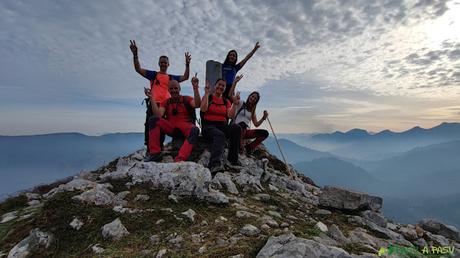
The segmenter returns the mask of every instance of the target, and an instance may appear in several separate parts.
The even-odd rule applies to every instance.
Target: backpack
[[[248,110],[247,107],[246,102],[243,102],[242,106],[239,108],[235,115],[233,119],[230,120],[230,124],[234,124],[236,120],[236,119],[242,110]],[[247,129],[250,126],[243,122],[241,122],[240,125],[243,129]],[[242,123],[244,123],[244,128],[243,127],[241,124]]]
[[[189,117],[189,122],[195,124],[196,119],[196,115],[195,108],[191,106],[191,105],[189,101],[185,101],[184,102],[185,98],[184,96],[181,96],[180,102],[177,102],[177,104],[181,104],[183,103],[188,113]],[[172,103],[171,98],[169,98],[166,103],[165,109],[167,110],[169,105]],[[175,101],[174,103],[176,103]]]
[[[208,110],[210,105],[211,106],[212,104],[217,105],[222,105],[227,106],[229,102],[229,100],[223,97],[222,96],[223,100],[223,104],[218,104],[212,101],[213,97],[212,93],[210,96],[209,94],[208,101]],[[207,121],[204,118],[204,116],[205,112],[202,112],[200,109],[200,118],[202,122]],[[228,124],[228,118],[226,113],[226,120]]]

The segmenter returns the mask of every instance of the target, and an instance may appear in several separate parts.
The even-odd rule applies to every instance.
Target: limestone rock
[[[318,197],[312,194],[312,191],[317,188],[317,187],[304,183],[304,182],[289,178],[285,176],[280,176],[272,174],[270,176],[269,183],[276,187],[287,191],[294,196],[303,197],[305,202],[313,204],[313,205],[317,205],[319,201]]]
[[[76,230],[78,230],[85,224],[82,221],[77,218],[74,218],[70,223],[69,225]]]
[[[3,223],[5,223],[13,220],[17,218],[18,214],[18,212],[16,211],[11,211],[13,212],[9,212],[2,215],[1,219],[0,224]]]
[[[170,200],[176,203],[178,203],[179,202],[178,197],[173,194],[171,194],[168,196],[168,200]]]
[[[364,218],[373,222],[379,226],[382,227],[386,227],[387,221],[382,214],[375,212],[371,210],[368,210],[361,212],[361,216]]]
[[[128,230],[126,228],[121,222],[119,218],[118,218],[113,221],[112,222],[107,224],[102,227],[102,234],[104,239],[108,238],[114,240],[119,240],[124,236],[129,234]]]
[[[104,253],[105,249],[100,246],[99,244],[96,244],[91,247],[92,251],[96,254],[100,254]]]
[[[215,219],[215,223],[220,223],[229,221],[228,220],[228,219],[222,216],[219,216],[219,217]]]
[[[40,194],[34,193],[27,193],[25,194],[28,200],[28,201],[37,200],[41,198]]]
[[[445,246],[449,245],[449,243],[448,239],[441,235],[439,235],[433,234],[429,232],[425,232],[426,236],[432,241],[434,241],[438,243],[440,245]]]
[[[167,249],[160,249],[162,250],[158,251],[158,254],[157,252],[156,258],[161,258],[165,256],[167,252]]]
[[[237,211],[236,213],[236,217],[239,218],[255,218],[258,216],[250,212],[244,211]]]
[[[329,227],[328,234],[331,238],[335,240],[339,243],[343,245],[343,244],[347,244],[349,241],[344,235],[337,225],[334,224]]]
[[[320,221],[316,223],[315,227],[319,229],[321,231],[325,233],[328,232],[328,228],[325,224]]]
[[[176,249],[181,248],[183,241],[183,237],[179,235],[175,236],[175,237],[168,240],[168,243],[174,246]]]
[[[221,192],[213,190],[210,190],[201,196],[203,199],[211,203],[218,204],[227,204],[229,203],[229,199],[226,195]]]
[[[269,194],[257,194],[253,196],[254,199],[265,202],[268,202],[270,199],[271,198]]]
[[[106,185],[98,184],[95,188],[88,190],[84,192],[79,195],[72,197],[72,199],[91,204],[100,205],[122,205],[126,203],[124,202],[119,202],[114,193],[113,193],[108,189]]]
[[[408,227],[400,227],[399,230],[400,233],[406,238],[410,240],[416,240],[418,238],[416,230]]]
[[[282,216],[279,212],[273,211],[270,210],[269,212],[268,210],[268,214],[271,216],[279,218],[282,218]]]
[[[74,191],[79,190],[83,190],[94,187],[98,184],[97,183],[85,179],[77,178],[69,182],[68,183],[59,185],[58,187],[51,190],[46,194],[43,196],[47,199],[51,198],[52,197],[56,194],[58,193]]]
[[[240,233],[246,236],[255,236],[259,234],[260,232],[260,230],[256,227],[252,225],[248,224],[247,223],[240,231]]]
[[[355,228],[355,229],[349,232],[349,236],[348,238],[351,243],[369,244],[370,245],[374,248],[379,248],[383,246],[388,246],[387,242],[368,234],[365,229],[359,228]]]
[[[279,226],[279,224],[271,217],[266,215],[261,218],[262,223],[265,224],[269,225],[271,227],[278,228]]]
[[[436,220],[432,219],[423,219],[419,224],[423,229],[437,235],[441,235],[447,238],[452,239],[458,242],[460,242],[460,238],[458,229],[456,227],[449,225],[444,224]]]
[[[384,228],[379,226],[371,221],[365,220],[364,223],[372,230],[381,234],[385,235],[386,237],[391,239],[395,241],[397,244],[407,246],[412,246],[412,244],[408,241],[400,234],[390,230],[391,229]]]
[[[262,230],[267,231],[271,229],[269,225],[265,224],[262,224],[261,227]]]
[[[275,257],[280,258],[301,257],[306,258],[329,257],[351,258],[352,256],[342,249],[335,247],[325,245],[314,241],[295,237],[291,232],[290,234],[286,234],[276,237],[270,237],[265,245],[256,256],[258,258],[266,258]]]
[[[269,190],[277,192],[280,190],[275,186],[271,184],[269,184]]]
[[[192,222],[194,222],[194,218],[196,214],[196,212],[194,210],[190,209],[186,211],[181,213],[181,214],[185,216]]]
[[[35,252],[40,250],[49,248],[54,239],[53,235],[49,234],[50,233],[43,232],[38,229],[33,229],[27,237],[21,241],[11,249],[8,255],[8,258],[23,258],[28,257]]]
[[[214,178],[213,181],[215,181],[219,183],[221,185],[225,187],[228,192],[235,195],[239,194],[239,192],[235,184],[236,183],[233,183],[231,176],[228,172],[224,172],[226,173],[217,173]]]
[[[378,211],[381,209],[383,201],[382,198],[368,195],[369,194],[348,190],[343,188],[327,186],[322,190],[322,192],[319,196],[319,204],[323,206],[338,209],[350,211],[369,210]]]
[[[239,175],[234,178],[236,184],[240,186],[243,190],[244,192],[259,193],[261,192],[263,188],[260,181],[260,177],[252,175],[249,173],[245,173],[241,172]]]

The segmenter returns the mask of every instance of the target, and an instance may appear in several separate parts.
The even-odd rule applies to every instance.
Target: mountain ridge
[[[219,173],[213,177],[205,166],[211,154],[204,150],[204,142],[200,141],[194,150],[192,162],[170,163],[177,150],[166,151],[161,162],[143,162],[144,150],[137,151],[127,156],[121,157],[94,171],[79,175],[69,180],[45,186],[0,203],[0,256],[8,253],[8,257],[26,257],[30,255],[44,257],[90,256],[109,257],[167,256],[236,257],[290,257],[294,252],[303,257],[332,257],[359,258],[376,257],[380,247],[443,244],[460,246],[458,232],[438,221],[428,220],[412,225],[390,222],[381,214],[382,198],[335,187],[317,188],[311,180],[288,167],[262,147],[256,150],[253,157],[240,156],[242,167],[228,166],[225,172]],[[297,177],[288,177],[289,171]],[[444,229],[438,231],[434,226]]]

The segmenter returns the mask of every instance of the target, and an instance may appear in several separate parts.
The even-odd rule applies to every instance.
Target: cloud
[[[222,61],[229,49],[237,49],[241,61],[258,40],[262,47],[241,71],[245,76],[245,90],[263,89],[276,82],[283,88],[280,78],[296,78],[298,89],[291,89],[298,97],[309,90],[310,83],[320,81],[324,89],[333,92],[349,90],[387,95],[418,95],[431,94],[437,87],[452,88],[459,80],[457,65],[460,51],[456,40],[444,40],[442,49],[414,49],[420,42],[409,42],[409,37],[399,35],[427,22],[434,22],[445,16],[453,8],[452,1],[422,1],[414,2],[398,0],[368,1],[267,1],[263,0],[191,1],[138,1],[134,3],[120,0],[95,2],[87,0],[75,2],[42,0],[44,1],[5,0],[0,3],[0,87],[7,90],[0,95],[1,109],[16,107],[21,100],[27,108],[58,102],[61,109],[74,108],[83,105],[99,106],[108,103],[139,103],[143,96],[142,89],[148,82],[134,72],[128,40],[135,39],[138,44],[141,65],[148,69],[157,69],[157,58],[164,53],[170,57],[169,73],[182,74],[184,70],[184,51],[192,52],[192,73],[197,72],[203,82],[205,61],[210,59]],[[292,93],[281,92],[272,98],[277,108],[287,104]],[[192,94],[186,82],[184,93]],[[444,96],[446,92],[438,91],[434,96]],[[309,106],[299,100],[298,107]],[[413,83],[425,79],[427,83]],[[442,61],[444,68],[436,67]],[[405,59],[412,54],[419,55]]]
[[[328,82],[319,80],[302,81],[305,83],[299,86],[297,75],[269,83],[260,90],[261,98],[258,109],[260,114],[264,108],[269,110],[271,120],[278,130],[284,132],[306,132],[331,131],[340,130],[345,131],[355,128],[363,128],[373,131],[379,131],[383,128],[395,131],[402,131],[410,128],[417,124],[428,127],[436,125],[444,121],[457,121],[460,117],[458,113],[458,100],[433,100],[421,99],[403,96],[390,96],[378,95],[368,90],[335,89],[327,87]],[[241,96],[245,97],[248,93],[244,92]],[[304,91],[298,90],[303,87]]]

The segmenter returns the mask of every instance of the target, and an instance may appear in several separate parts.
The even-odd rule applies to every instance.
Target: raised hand
[[[144,87],[144,93],[147,97],[152,98],[153,96],[153,91],[152,91],[149,89]]]
[[[185,52],[185,61],[186,65],[189,65],[191,61],[191,56],[189,52]]]
[[[137,56],[138,52],[138,49],[136,45],[135,40],[130,40],[130,48],[134,56]]]
[[[196,72],[194,77],[192,77],[191,82],[192,82],[193,90],[195,90],[199,89],[199,79],[197,78],[197,74]]]
[[[205,87],[205,95],[209,95],[210,93],[210,88],[211,90],[210,83],[207,79]]]
[[[267,110],[264,110],[263,115],[263,120],[266,120],[268,116],[268,114]]]
[[[236,95],[232,96],[232,103],[236,105],[239,105],[240,101],[240,92],[237,92]]]
[[[237,83],[243,78],[243,74],[240,75],[235,78],[235,83]]]
[[[259,47],[260,49],[260,45],[259,42],[256,42],[255,46],[254,47],[254,51],[256,51]]]

